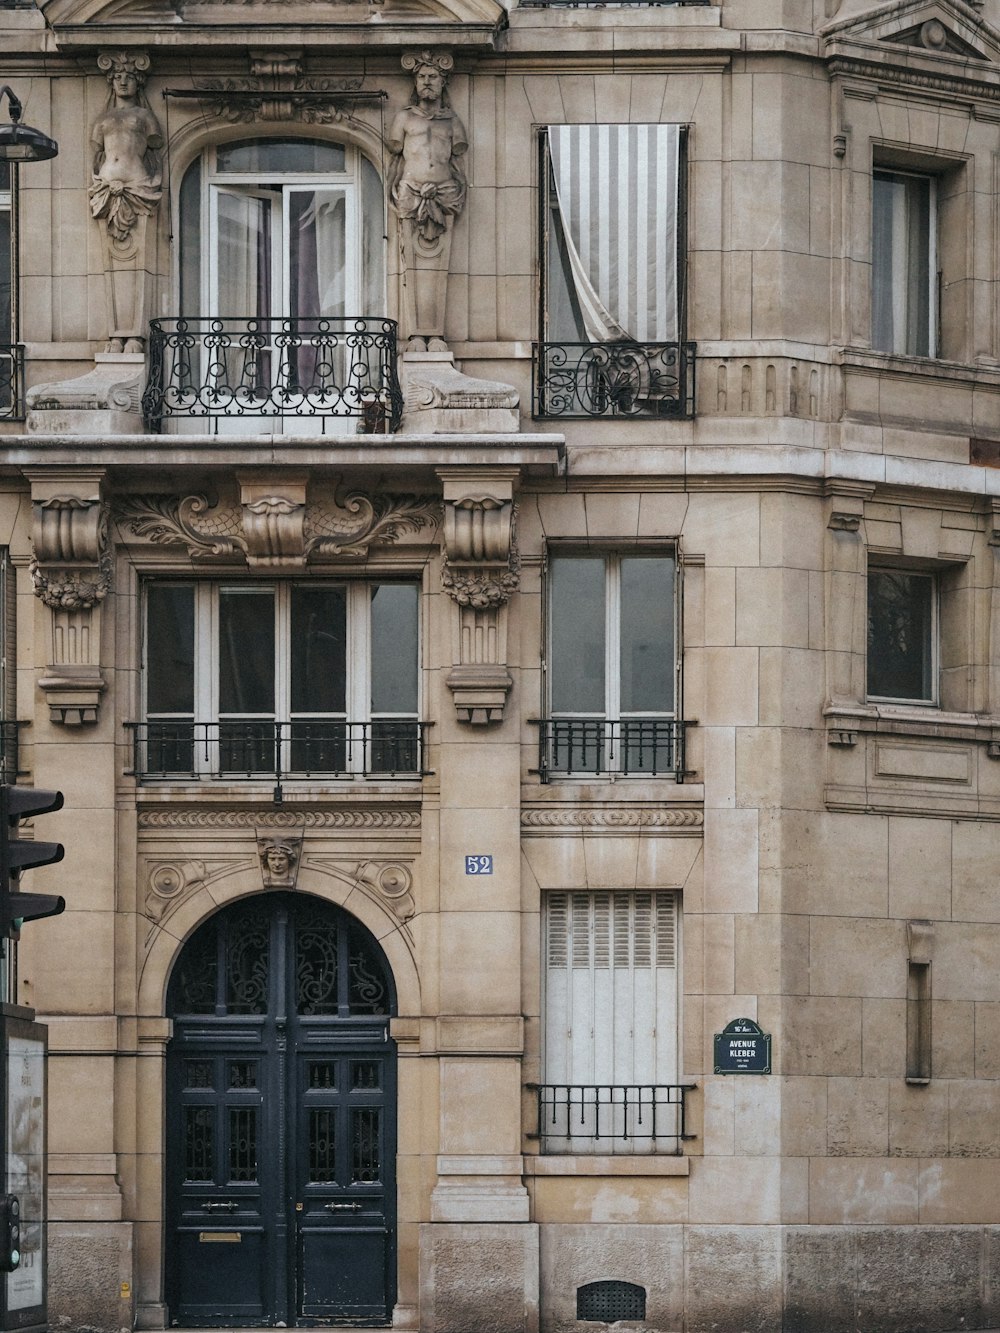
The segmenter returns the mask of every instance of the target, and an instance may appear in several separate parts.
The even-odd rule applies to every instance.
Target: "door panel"
[[[389,1322],[394,1292],[394,1150],[395,1052],[387,1030],[392,1004],[391,981],[376,942],[341,910],[303,895],[255,896],[218,914],[187,943],[171,983],[169,1010],[174,1016],[174,1036],[168,1051],[167,1298],[172,1323],[212,1325]]]

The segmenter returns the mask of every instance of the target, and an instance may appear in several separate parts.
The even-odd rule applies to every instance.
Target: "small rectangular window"
[[[872,178],[872,344],[877,350],[898,355],[937,356],[936,268],[936,181],[930,177],[876,169]]]
[[[868,574],[867,693],[870,698],[931,704],[937,702],[937,580],[933,574],[895,568],[870,568]]]

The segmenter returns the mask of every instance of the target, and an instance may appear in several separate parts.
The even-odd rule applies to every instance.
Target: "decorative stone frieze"
[[[408,866],[397,862],[385,863],[371,861],[359,864],[354,872],[359,887],[391,910],[402,923],[408,922],[416,913],[416,903],[412,892],[413,880],[412,869]]]
[[[386,495],[371,497],[361,492],[336,493],[332,499],[307,503],[305,476],[259,478],[249,473],[240,477],[240,504],[211,503],[207,496],[127,496],[116,503],[115,517],[132,533],[155,544],[184,546],[192,559],[245,558],[250,568],[304,567],[308,559],[360,555],[372,546],[394,544],[404,531],[416,531],[437,521],[440,514],[440,503],[427,497]]]
[[[62,473],[28,474],[32,487],[32,559],[30,568],[35,594],[50,609],[48,666],[38,682],[46,696],[52,721],[72,726],[95,722],[105,686],[100,667],[100,608],[111,586],[112,558],[108,540],[109,509],[102,492],[103,471],[68,470]]]
[[[328,124],[353,119],[350,107],[362,92],[363,78],[312,79],[304,78],[302,52],[298,51],[250,55],[250,78],[209,79],[199,82],[195,87],[203,96],[207,114],[230,123],[275,122],[299,121],[308,124]],[[381,96],[374,91],[366,94],[371,97]]]
[[[239,829],[244,828],[291,828],[344,829],[420,830],[421,818],[419,810],[392,809],[378,810],[306,810],[296,811],[210,810],[196,807],[181,808],[171,807],[141,810],[138,815],[138,828],[143,829],[203,828]]]
[[[580,807],[576,806],[525,807],[521,813],[521,825],[524,832],[580,829],[617,832],[624,831],[670,829],[699,831],[703,828],[704,820],[703,810],[689,807],[673,808],[658,806],[629,807],[611,806]]]

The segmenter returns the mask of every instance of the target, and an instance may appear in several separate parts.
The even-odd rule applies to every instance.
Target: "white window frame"
[[[874,349],[892,355],[916,355],[934,358],[938,357],[938,222],[937,177],[930,173],[901,170],[887,164],[875,163],[872,172],[872,331]],[[927,352],[910,352],[907,347],[909,328],[909,280],[907,248],[903,245],[893,246],[892,265],[888,278],[893,314],[893,347],[885,347],[875,342],[875,288],[882,275],[876,271],[874,237],[876,214],[876,180],[889,177],[900,180],[920,180],[928,184],[927,256],[927,273],[922,277],[927,289],[928,321],[926,330]],[[908,223],[906,201],[904,195],[898,219],[905,233]]]
[[[939,571],[911,567],[874,559],[869,562],[866,577],[866,645],[865,678],[866,698],[874,703],[928,708],[940,707],[940,668],[941,586]],[[871,575],[881,573],[895,573],[928,580],[931,585],[931,614],[929,660],[924,664],[929,687],[927,696],[889,696],[872,693],[869,688],[867,633]]]
[[[418,582],[386,572],[385,577],[366,580],[323,579],[309,580],[205,580],[165,576],[147,580],[143,590],[142,649],[142,717],[147,723],[208,724],[216,729],[226,722],[293,722],[300,719],[369,725],[374,722],[418,722],[423,715],[421,653],[420,591]],[[291,608],[293,587],[344,587],[347,594],[345,682],[345,712],[328,714],[317,710],[291,712]],[[219,648],[220,596],[222,592],[273,594],[275,623],[274,712],[219,715],[220,652]],[[150,712],[148,696],[148,589],[172,585],[194,588],[194,658],[193,713]],[[371,701],[371,588],[382,586],[412,586],[417,599],[416,676],[416,712],[404,713],[372,710]],[[207,749],[195,745],[195,768],[203,772],[217,771],[215,740]],[[348,771],[362,771],[364,747],[357,747],[347,764]]]
[[[616,1088],[650,1092],[654,1087],[677,1086],[680,1081],[682,898],[676,889],[554,890],[542,895],[542,1082],[549,1088]],[[649,1137],[649,1125],[605,1104],[600,1127],[613,1126],[613,1132],[595,1136],[596,1121],[584,1113],[586,1133],[572,1135],[569,1120],[544,1138],[547,1152],[646,1153],[677,1149],[672,1120],[660,1125],[662,1140]],[[646,908],[644,937],[636,934],[642,906]]]

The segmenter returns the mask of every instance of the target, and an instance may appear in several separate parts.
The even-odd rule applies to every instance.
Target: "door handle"
[[[208,1212],[221,1211],[232,1213],[238,1210],[239,1204],[233,1201],[225,1201],[223,1202],[204,1202],[201,1209]]]
[[[332,1212],[337,1211],[360,1211],[363,1207],[363,1203],[356,1201],[350,1202],[329,1202],[324,1205],[325,1209]]]

